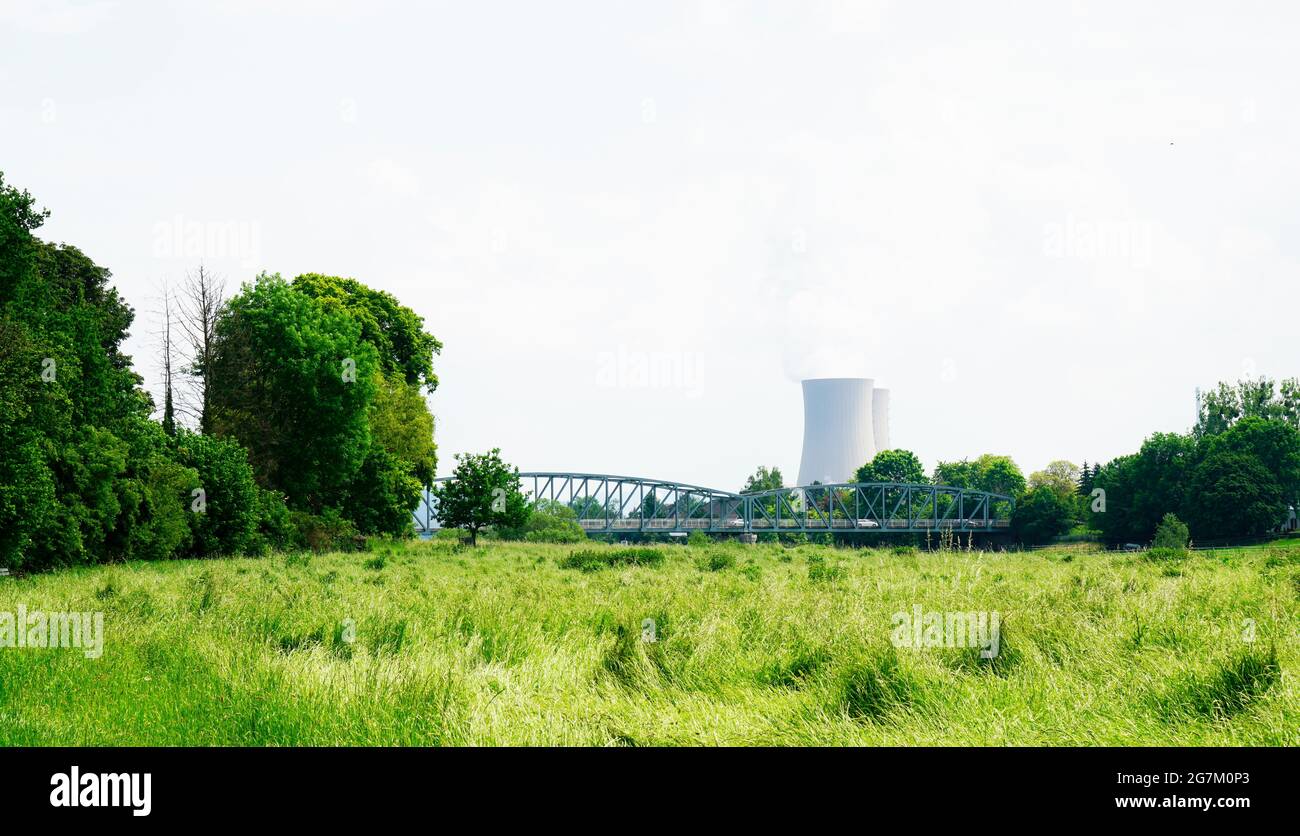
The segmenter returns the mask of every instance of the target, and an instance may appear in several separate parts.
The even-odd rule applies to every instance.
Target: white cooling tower
[[[860,378],[822,378],[802,380],[804,407],[804,438],[798,485],[805,486],[817,481],[824,484],[851,482],[858,467],[871,460],[876,452],[873,419],[873,380]]]
[[[890,395],[888,389],[874,388],[872,398],[872,411],[874,444],[877,452],[892,449],[889,431],[889,415]]]

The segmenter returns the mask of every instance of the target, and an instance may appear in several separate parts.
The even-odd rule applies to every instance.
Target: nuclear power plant
[[[804,431],[802,455],[797,485],[806,486],[816,482],[824,484],[852,482],[857,469],[881,450],[890,449],[889,426],[889,390],[875,388],[873,378],[818,378],[802,380],[804,408]]]

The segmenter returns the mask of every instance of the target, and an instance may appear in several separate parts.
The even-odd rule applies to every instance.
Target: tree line
[[[153,420],[155,404],[122,348],[136,313],[110,284],[111,274],[75,246],[44,241],[35,234],[48,216],[29,193],[10,187],[0,173],[0,506],[0,567],[31,570],[118,560],[256,553],[272,548],[349,546],[365,535],[407,535],[422,486],[431,483],[436,469],[433,419],[423,395],[437,387],[432,360],[441,347],[416,314],[389,294],[350,279],[308,273],[290,281],[265,272],[226,299],[220,282],[202,270],[163,300],[163,401],[160,420]]]
[[[929,475],[914,452],[898,449],[880,451],[853,474],[856,482],[890,482],[936,485],[1012,496],[1011,532],[1018,541],[1030,545],[1050,542],[1072,531],[1114,544],[1152,542],[1163,522],[1166,530],[1185,530],[1192,540],[1213,541],[1257,537],[1271,533],[1283,526],[1300,499],[1300,380],[1293,378],[1278,383],[1264,377],[1221,384],[1208,393],[1197,393],[1198,419],[1189,433],[1156,433],[1147,438],[1138,452],[1101,464],[1078,466],[1067,460],[1057,460],[1026,478],[1013,460],[1005,455],[983,455],[973,460],[938,462]],[[763,466],[748,478],[741,492],[752,493],[785,488],[780,468]]]

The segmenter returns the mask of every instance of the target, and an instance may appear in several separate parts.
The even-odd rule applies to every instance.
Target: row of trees
[[[1149,542],[1164,515],[1172,512],[1188,524],[1193,539],[1204,541],[1258,536],[1279,528],[1300,496],[1300,410],[1296,410],[1296,394],[1300,387],[1294,379],[1283,381],[1280,387],[1266,377],[1232,384],[1222,384],[1210,394],[1199,398],[1199,419],[1190,433],[1157,433],[1147,438],[1137,453],[1119,457],[1103,466],[1092,480],[1093,491],[1102,491],[1090,505],[1089,520],[1110,542]]]
[[[432,480],[436,465],[433,422],[422,393],[437,386],[431,360],[440,347],[417,315],[389,295],[352,280],[312,274],[291,281],[263,274],[227,301],[218,283],[203,271],[163,304],[164,382],[161,421],[152,420],[154,405],[122,349],[135,313],[109,284],[110,274],[74,246],[46,242],[34,235],[47,217],[28,192],[9,187],[0,174],[0,512],[0,567],[35,569],[125,559],[256,552],[271,546],[338,544],[358,534],[405,534],[422,485]]]
[[[1079,466],[1061,459],[1026,477],[1008,456],[985,455],[973,460],[939,462],[928,476],[915,453],[899,449],[881,451],[856,471],[854,481],[930,484],[1009,495],[1016,501],[1010,527],[1019,541],[1030,544],[1048,542],[1082,525],[1110,542],[1149,543],[1167,514],[1188,526],[1191,537],[1205,541],[1258,536],[1277,529],[1300,499],[1300,380],[1290,379],[1277,384],[1264,378],[1220,385],[1210,393],[1198,396],[1198,421],[1189,434],[1157,433],[1148,438],[1137,453],[1102,464]],[[779,469],[763,467],[746,481],[744,493],[785,488]]]

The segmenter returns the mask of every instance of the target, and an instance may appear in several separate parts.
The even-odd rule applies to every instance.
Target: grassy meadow
[[[617,546],[484,543],[474,550],[445,540],[381,545],[372,553],[122,564],[0,580],[0,611],[103,611],[104,654],[90,660],[78,649],[0,648],[0,745],[1300,745],[1300,619],[1300,542],[1161,559],[1074,547],[1028,553],[855,551],[816,546],[668,545],[622,557]],[[892,613],[924,611],[998,611],[1002,620],[1000,653],[989,661],[970,648],[900,649],[891,644]],[[642,640],[645,619],[654,619],[654,641]]]

